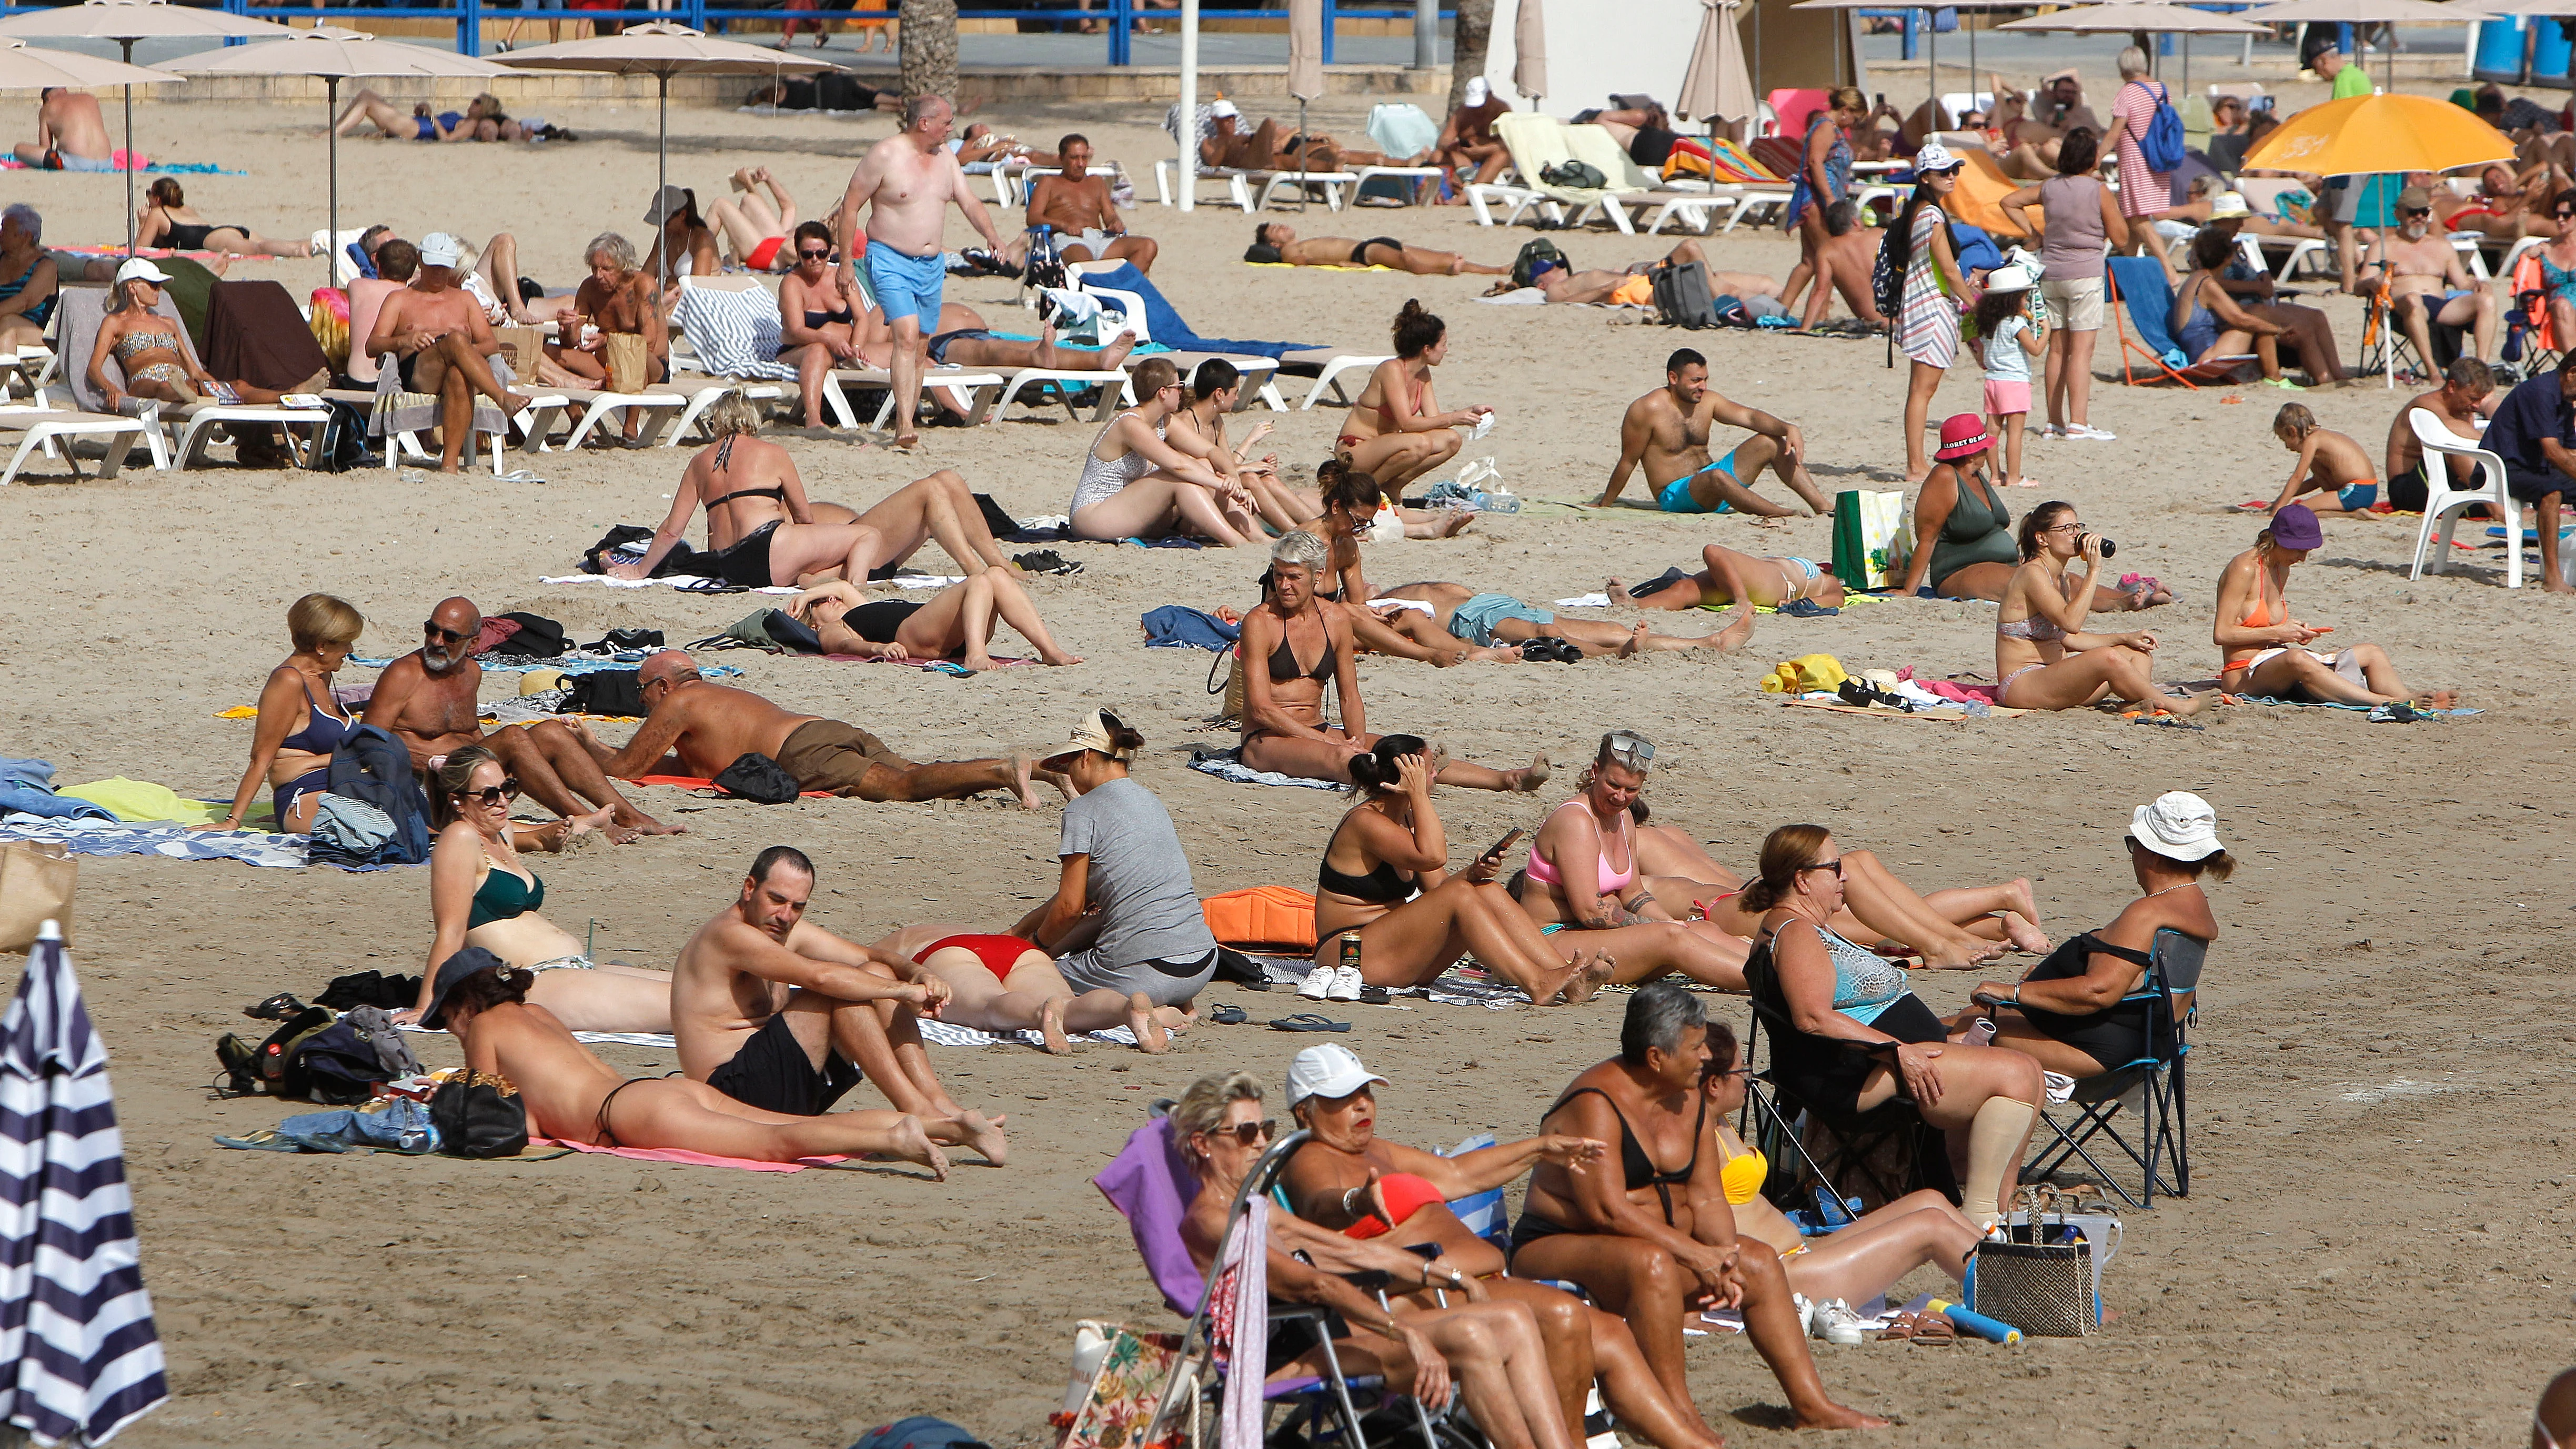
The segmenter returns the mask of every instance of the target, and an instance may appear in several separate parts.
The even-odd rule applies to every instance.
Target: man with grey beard
[[[478,607],[463,597],[443,599],[425,622],[423,647],[392,662],[380,676],[361,722],[389,731],[407,746],[416,769],[425,772],[432,759],[477,742],[490,748],[527,796],[564,818],[581,817],[619,844],[639,835],[675,833],[685,827],[661,825],[628,802],[611,785],[576,734],[561,721],[548,720],[531,726],[503,726],[486,735],[479,727],[478,702],[481,668],[469,655],[483,622]]]

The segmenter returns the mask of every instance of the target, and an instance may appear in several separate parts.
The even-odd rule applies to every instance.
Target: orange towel
[[[1223,893],[1202,900],[1203,913],[1212,934],[1222,944],[1241,947],[1268,945],[1311,951],[1317,944],[1314,895],[1282,886],[1263,886]]]

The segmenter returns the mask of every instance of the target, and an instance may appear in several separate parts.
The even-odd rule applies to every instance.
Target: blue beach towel
[[[1319,347],[1325,344],[1260,341],[1202,337],[1195,332],[1146,276],[1130,265],[1122,265],[1114,270],[1087,273],[1090,284],[1137,294],[1144,300],[1147,325],[1155,341],[1177,350],[1215,352],[1280,358],[1286,353]],[[1103,298],[1103,306],[1112,305],[1111,299]]]

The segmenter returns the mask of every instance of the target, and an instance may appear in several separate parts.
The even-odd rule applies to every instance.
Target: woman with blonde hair
[[[641,559],[605,570],[612,578],[645,579],[684,540],[691,520],[703,504],[707,517],[707,548],[702,561],[726,581],[756,588],[798,584],[829,574],[864,583],[886,550],[884,534],[861,523],[820,521],[791,455],[785,447],[757,438],[758,412],[748,400],[734,394],[718,400],[702,417],[714,441],[690,460],[672,497],[671,508]]]
[[[358,610],[333,595],[314,592],[299,599],[287,612],[292,654],[272,671],[261,691],[250,759],[227,817],[194,828],[226,831],[240,829],[257,790],[264,781],[271,788],[276,832],[304,833],[328,783],[330,758],[357,723],[357,716],[335,698],[332,681],[365,626]]]

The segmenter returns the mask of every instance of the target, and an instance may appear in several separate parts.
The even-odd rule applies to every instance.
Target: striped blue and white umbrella
[[[0,1027],[0,1422],[25,1429],[39,1446],[81,1439],[99,1445],[168,1397],[164,1362],[142,1278],[105,1050],[94,1031],[60,933],[49,920]]]

